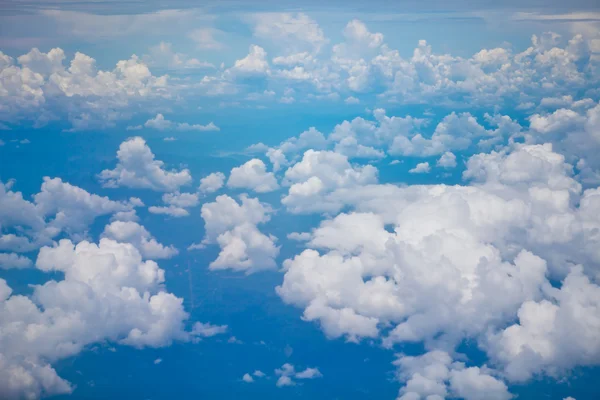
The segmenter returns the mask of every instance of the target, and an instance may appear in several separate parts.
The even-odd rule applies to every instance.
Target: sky
[[[4,1],[0,3],[0,399],[302,399],[491,400],[528,399],[586,400],[600,398],[600,202],[600,6],[595,1],[360,1],[51,1]]]

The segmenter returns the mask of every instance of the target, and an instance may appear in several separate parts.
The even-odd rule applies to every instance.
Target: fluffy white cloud
[[[9,399],[34,398],[70,393],[74,387],[58,376],[51,365],[58,360],[78,354],[84,347],[97,342],[108,341],[139,348],[165,346],[176,340],[188,341],[193,336],[184,330],[184,323],[189,315],[183,310],[183,300],[163,290],[164,272],[154,261],[142,261],[142,255],[130,244],[120,243],[104,238],[97,244],[83,241],[76,245],[66,239],[52,247],[45,247],[40,250],[35,266],[42,271],[61,271],[65,277],[60,281],[51,280],[42,285],[35,285],[31,297],[13,294],[4,280],[0,280],[0,397]]]
[[[399,400],[426,399],[443,399],[447,397],[458,398],[469,400],[483,400],[487,399],[498,400],[507,400],[513,397],[508,391],[507,386],[499,379],[489,374],[485,368],[471,367],[467,368],[463,363],[453,361],[449,354],[440,350],[429,352],[421,356],[407,356],[401,355],[394,363],[398,368],[398,378],[406,384],[400,391]]]
[[[344,207],[354,210],[324,221],[310,235],[305,251],[284,262],[284,281],[276,290],[285,302],[303,308],[303,319],[318,322],[328,337],[357,341],[363,338],[382,338],[385,346],[393,347],[396,343],[424,342],[427,349],[453,349],[465,338],[475,339],[505,376],[512,380],[523,380],[539,373],[558,375],[578,365],[595,365],[599,363],[596,336],[591,333],[599,314],[596,305],[598,287],[589,277],[598,277],[598,239],[600,201],[597,188],[582,192],[580,183],[573,179],[571,166],[548,145],[515,145],[509,150],[476,155],[469,160],[464,176],[473,183],[469,186],[400,186],[363,183],[352,188],[337,187],[324,198],[313,198],[313,202],[325,208],[335,199],[338,210]],[[510,395],[496,373],[475,367],[452,366],[450,357],[443,377],[426,377],[411,373],[401,394],[404,400],[428,395],[508,399]],[[564,279],[561,287],[553,288],[550,278]],[[571,265],[583,264],[572,271]]]
[[[351,165],[346,156],[334,152],[309,150],[304,153],[303,159],[285,172],[285,183],[290,185],[288,193],[281,201],[291,212],[296,213],[320,211],[325,212],[335,212],[343,206],[338,200],[328,197],[332,192],[340,188],[351,188],[377,182],[377,169],[369,165],[360,167]]]
[[[221,249],[217,259],[210,264],[209,268],[214,270],[223,269],[230,269],[252,273],[260,270],[276,268],[275,259],[279,252],[279,247],[275,246],[276,237],[263,234],[257,227],[258,224],[266,222],[270,219],[271,208],[255,199],[242,195],[240,204],[229,196],[221,195],[216,198],[215,202],[206,203],[202,206],[201,215],[205,222],[205,229],[206,235],[202,244],[218,243]],[[190,248],[200,247],[198,245],[194,245]]]
[[[428,162],[421,162],[423,163],[418,163],[415,167],[409,170],[409,173],[416,174],[430,173],[430,166]]]
[[[39,193],[34,195],[34,200],[38,213],[46,218],[51,218],[48,224],[48,228],[55,231],[64,231],[72,235],[83,233],[95,218],[104,215],[108,215],[113,213],[130,211],[135,207],[143,205],[139,199],[133,197],[127,202],[121,202],[113,201],[108,198],[89,193],[83,189],[64,182],[59,178],[52,178],[45,177]]]
[[[154,155],[144,139],[140,137],[134,137],[122,142],[117,153],[118,163],[114,170],[103,170],[98,177],[105,187],[116,187],[123,186],[135,188],[147,188],[152,190],[169,192],[178,190],[182,186],[191,183],[191,177],[189,170],[185,169],[171,172],[163,169],[164,164],[162,161],[156,160]]]
[[[238,167],[234,167],[231,171],[229,178],[226,185],[231,188],[242,188],[254,190],[259,193],[270,192],[278,189],[279,187],[277,180],[272,172],[267,172],[266,166],[262,160],[258,159],[253,159]]]
[[[18,64],[11,59],[0,67],[0,114],[5,120],[14,121],[25,116],[36,121],[36,126],[42,126],[51,120],[59,119],[59,115],[65,116],[72,124],[72,130],[89,129],[93,127],[113,126],[116,120],[120,119],[131,102],[140,102],[146,99],[166,96],[167,76],[155,77],[140,59],[134,55],[130,59],[117,62],[116,67],[111,71],[97,70],[94,59],[77,51],[67,67],[63,66],[65,55],[63,49],[55,48],[44,54],[35,48],[28,53],[17,58]]]
[[[453,153],[449,152],[445,152],[439,159],[436,164],[438,166],[444,168],[452,168],[456,167],[456,157]]]
[[[148,212],[155,214],[164,214],[173,217],[181,217],[190,216],[189,211],[185,208],[190,208],[199,204],[199,196],[195,193],[185,193],[175,192],[173,193],[167,193],[162,196],[162,201],[168,205],[162,207],[152,206],[148,208]]]
[[[532,375],[543,372],[558,378],[575,366],[588,365],[597,365],[600,361],[600,341],[595,333],[600,322],[600,287],[589,280],[581,267],[574,267],[558,289],[554,288],[550,289],[548,299],[524,302],[519,309],[518,314],[519,322],[510,326],[490,339],[491,353],[500,362],[504,364],[507,377],[512,380],[523,381],[530,379]]]
[[[52,178],[45,177],[39,192],[33,196],[33,202],[24,199],[21,193],[11,191],[13,181],[6,184],[0,183],[0,249],[4,251],[21,252],[28,252],[51,243],[53,239],[63,233],[78,240],[86,236],[89,225],[98,217],[111,214],[135,212],[134,208],[143,204],[136,198],[132,198],[128,201],[113,201],[108,198],[89,193],[83,189],[64,182],[59,178]]]
[[[114,221],[105,227],[102,237],[109,238],[122,243],[129,243],[135,246],[145,259],[158,259],[171,258],[179,253],[173,246],[165,246],[159,243],[144,227],[133,221]]]
[[[225,78],[239,79],[257,77],[263,77],[270,74],[270,70],[266,52],[262,47],[255,45],[251,45],[249,49],[249,54],[243,58],[235,61],[234,66],[228,69],[225,73]]]
[[[212,173],[205,177],[200,180],[200,184],[198,190],[204,193],[211,193],[215,192],[220,189],[224,185],[225,179],[225,175],[220,172],[215,172],[217,173]]]

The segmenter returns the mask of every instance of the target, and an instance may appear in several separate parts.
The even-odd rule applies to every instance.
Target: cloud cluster
[[[111,126],[127,112],[131,102],[139,102],[148,99],[167,96],[168,76],[155,77],[140,59],[134,55],[129,59],[118,61],[115,68],[111,71],[97,70],[96,60],[77,51],[67,67],[63,63],[66,57],[62,49],[56,48],[44,53],[35,48],[29,52],[20,56],[16,60],[0,52],[0,119],[15,123],[22,118],[34,119],[34,126],[43,126],[49,121],[56,120],[66,115],[71,123],[74,130],[82,130],[100,126]]]
[[[318,321],[327,337],[358,341],[362,338],[380,338],[385,346],[408,342],[424,342],[427,349],[451,352],[465,339],[475,339],[487,353],[492,363],[511,381],[525,380],[538,373],[558,375],[577,365],[596,365],[600,356],[600,346],[593,333],[598,314],[598,287],[593,281],[598,278],[599,203],[598,189],[582,190],[564,156],[553,151],[552,144],[540,145],[515,145],[502,151],[475,155],[468,162],[464,177],[472,183],[467,186],[421,185],[402,187],[378,184],[367,180],[351,187],[337,186],[324,197],[311,197],[311,211],[350,209],[323,222],[308,236],[307,250],[284,262],[284,281],[276,290],[282,299],[303,309],[303,320]],[[507,398],[505,385],[480,371],[462,368],[456,371],[449,367],[443,376],[430,378],[437,382],[440,397],[450,387],[450,391],[467,398],[480,398],[478,380],[497,389],[498,398]],[[290,178],[302,171],[302,182],[309,182],[325,168],[312,169],[303,161],[291,168]],[[412,373],[404,379],[416,386],[422,377]],[[404,388],[406,399],[417,398]],[[563,282],[554,288],[549,279]]]
[[[282,367],[275,370],[275,374],[279,377],[276,383],[277,388],[278,387],[292,386],[296,385],[296,380],[311,379],[320,378],[323,376],[320,371],[316,368],[312,368],[308,367],[303,371],[297,372],[293,364],[285,363]]]
[[[36,267],[42,271],[58,271],[64,274],[63,280],[51,280],[41,285],[35,285],[31,297],[14,294],[4,279],[0,280],[0,396],[7,399],[34,398],[70,393],[74,387],[58,376],[52,365],[55,361],[78,354],[89,344],[105,341],[113,342],[138,348],[167,346],[174,340],[187,341],[196,335],[195,331],[186,332],[183,326],[189,315],[183,310],[183,300],[164,290],[164,271],[152,260],[143,261],[142,256],[133,245],[104,238],[97,244],[83,241],[75,245],[69,240],[62,240],[53,247],[42,247],[37,258]]]

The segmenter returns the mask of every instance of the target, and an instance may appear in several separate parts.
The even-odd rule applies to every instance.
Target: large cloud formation
[[[196,334],[185,331],[185,325],[188,315],[183,306],[183,300],[164,290],[164,271],[152,260],[143,261],[140,253],[133,245],[104,238],[98,244],[82,241],[76,245],[69,240],[62,240],[54,246],[41,248],[36,263],[36,268],[42,271],[61,271],[65,279],[48,281],[42,285],[35,285],[31,297],[14,294],[4,279],[0,280],[0,396],[7,399],[30,398],[69,393],[74,389],[70,383],[59,377],[51,365],[54,361],[77,354],[88,344],[104,341],[110,341],[138,348],[167,346],[174,340],[188,341]]]
[[[352,342],[365,338],[381,338],[383,345],[391,347],[402,342],[424,342],[428,349],[452,353],[463,339],[475,339],[488,354],[490,362],[510,381],[526,380],[538,373],[557,375],[578,365],[594,365],[600,361],[600,345],[595,334],[600,313],[600,287],[593,283],[598,276],[600,222],[598,215],[600,203],[597,189],[582,190],[564,156],[553,151],[552,145],[516,145],[511,149],[472,156],[463,175],[473,183],[468,186],[431,185],[403,187],[363,183],[359,186],[334,188],[325,198],[311,197],[312,210],[331,211],[332,200],[338,211],[343,206],[350,207],[350,211],[325,220],[311,234],[305,251],[284,263],[285,277],[277,291],[284,301],[304,309],[303,319],[318,322],[329,338],[344,336]],[[501,389],[495,378],[479,377],[479,371],[451,371],[441,379],[439,393],[420,392],[422,396],[434,394],[444,397],[446,381],[456,386],[454,374],[486,380]],[[562,285],[554,288],[549,279],[562,280]],[[307,173],[302,179],[307,183],[313,178]],[[285,173],[295,175],[296,165]],[[409,399],[409,388],[402,391]],[[466,398],[480,398],[459,394]]]

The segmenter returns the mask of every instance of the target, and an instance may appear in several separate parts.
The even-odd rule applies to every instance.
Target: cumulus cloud
[[[162,201],[168,206],[157,207],[159,206],[152,206],[148,208],[148,212],[155,214],[164,214],[173,217],[184,217],[190,215],[187,208],[195,207],[199,202],[199,196],[195,193],[185,193],[175,192],[173,193],[167,193],[162,196]]]
[[[68,240],[62,240],[52,247],[44,247],[40,250],[35,267],[42,271],[58,271],[64,274],[63,280],[51,280],[41,285],[35,285],[31,297],[13,294],[4,280],[0,279],[0,363],[0,396],[4,398],[36,398],[73,392],[73,385],[58,376],[52,365],[55,361],[76,355],[92,343],[107,341],[138,348],[168,346],[173,340],[188,341],[192,336],[183,329],[188,316],[183,307],[183,300],[164,290],[164,271],[153,261],[143,261],[142,256],[133,245],[104,238],[98,244],[82,241],[76,245]]]
[[[438,160],[436,164],[439,167],[446,168],[448,169],[456,167],[456,157],[453,153],[449,152],[445,152]]]
[[[394,363],[398,368],[398,377],[405,385],[400,391],[399,400],[408,400],[425,398],[430,399],[443,399],[449,396],[469,400],[482,400],[486,399],[501,400],[507,400],[513,397],[508,391],[507,386],[499,379],[489,374],[484,367],[483,370],[477,367],[466,367],[462,362],[453,362],[451,357],[448,353],[438,350],[429,352],[421,356],[407,356],[401,355]]]
[[[234,167],[231,171],[229,178],[226,185],[231,188],[241,188],[250,189],[260,193],[270,192],[278,189],[279,187],[277,180],[272,172],[267,172],[266,166],[262,160],[258,159],[253,159],[238,167]]]
[[[217,173],[212,173],[205,177],[200,180],[200,184],[198,190],[204,193],[211,193],[215,192],[220,189],[224,185],[225,179],[225,175],[220,172],[215,172]]]
[[[430,171],[430,166],[428,162],[422,162],[424,163],[419,163],[413,168],[409,170],[409,173],[416,174],[422,174],[429,173]]]
[[[377,169],[369,165],[360,167],[351,165],[346,156],[334,152],[309,150],[304,153],[302,160],[293,166],[286,170],[284,183],[290,186],[287,195],[282,199],[282,203],[287,207],[290,212],[296,213],[320,211],[325,212],[336,212],[344,205],[329,196],[335,189],[357,187],[367,184],[377,182]]]
[[[147,188],[152,190],[169,192],[178,190],[182,186],[191,183],[191,177],[189,170],[185,169],[178,171],[168,171],[163,168],[164,164],[162,161],[156,160],[154,155],[144,139],[140,137],[134,137],[122,142],[117,153],[118,164],[113,170],[105,169],[97,176],[105,187],[113,188],[123,186],[134,188]]]
[[[505,378],[515,381],[525,380],[538,373],[556,376],[578,365],[596,365],[599,352],[593,331],[597,312],[594,301],[598,288],[586,274],[597,278],[597,236],[592,233],[600,224],[594,212],[600,204],[597,189],[582,190],[565,158],[548,145],[517,145],[499,152],[475,155],[469,159],[464,177],[472,183],[468,186],[420,185],[404,187],[366,182],[351,188],[337,187],[325,198],[313,198],[313,203],[325,208],[335,199],[336,209],[349,208],[348,212],[323,221],[310,235],[306,250],[283,263],[284,281],[276,290],[285,302],[303,308],[303,320],[317,321],[328,337],[358,341],[364,338],[381,338],[385,346],[392,347],[397,343],[424,342],[427,349],[453,349],[465,338],[475,338]],[[419,398],[412,394],[479,398],[511,398],[497,373],[479,368],[453,365],[449,356],[443,376],[426,378],[432,383],[423,382],[423,375],[408,374],[401,398]],[[570,310],[578,308],[587,303],[585,316],[574,321]],[[308,181],[319,172],[303,167],[303,180]],[[565,281],[556,289],[550,282],[549,277]]]
[[[262,270],[276,268],[275,259],[279,253],[279,248],[275,244],[276,238],[271,235],[267,236],[258,229],[257,225],[266,222],[270,219],[271,208],[267,205],[245,195],[240,196],[241,203],[226,195],[221,195],[216,198],[215,202],[206,203],[202,206],[201,215],[204,220],[206,236],[201,244],[217,243],[222,248],[217,258],[208,267],[213,270],[230,269],[251,273]],[[196,248],[200,245],[194,245],[190,248]]]
[[[43,126],[49,121],[58,119],[61,114],[72,123],[72,130],[83,130],[95,127],[112,126],[120,119],[131,102],[139,102],[152,98],[160,98],[166,96],[167,76],[157,77],[152,75],[149,69],[135,54],[130,59],[118,61],[115,68],[111,71],[97,70],[96,60],[80,52],[76,52],[68,67],[62,64],[66,57],[63,49],[55,48],[46,53],[34,48],[29,52],[18,57],[16,62],[10,57],[0,68],[0,93],[4,93],[0,101],[0,114],[3,120],[14,121],[24,117],[34,120],[36,126]]]
[[[114,221],[105,227],[102,237],[109,238],[122,243],[130,243],[136,247],[144,259],[160,259],[171,258],[179,253],[173,246],[165,246],[159,243],[144,227],[133,221]]]
[[[108,198],[89,193],[83,189],[63,181],[59,178],[53,178],[45,177],[38,193],[33,196],[33,202],[24,199],[21,193],[11,191],[14,181],[6,184],[0,183],[0,249],[4,251],[19,252],[28,252],[51,243],[52,239],[64,234],[76,239],[80,239],[86,236],[88,228],[97,217],[114,214],[135,212],[134,208],[143,204],[136,198],[132,198],[128,201],[113,201]]]

